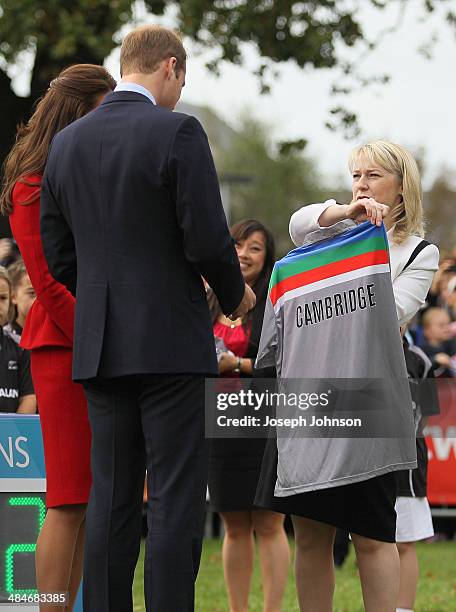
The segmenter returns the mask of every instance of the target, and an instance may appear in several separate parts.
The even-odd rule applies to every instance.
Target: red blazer
[[[40,234],[40,186],[31,187],[18,181],[14,187],[12,196],[13,206],[13,211],[10,217],[11,229],[22,256],[33,287],[36,293],[37,297],[28,314],[21,338],[21,347],[28,349],[35,349],[43,347],[58,346],[72,348],[73,338],[75,300],[71,293],[51,276],[44,254]],[[35,182],[41,181],[41,176],[29,176],[30,181]],[[23,205],[21,203],[32,199],[32,203]]]

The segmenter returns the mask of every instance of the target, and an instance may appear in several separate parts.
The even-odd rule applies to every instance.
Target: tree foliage
[[[387,0],[216,0],[212,3],[205,0],[144,0],[144,4],[151,14],[161,15],[169,6],[175,9],[178,28],[202,47],[215,49],[217,54],[210,61],[209,67],[216,71],[222,59],[239,65],[244,62],[243,47],[244,43],[252,43],[257,49],[260,59],[255,71],[263,91],[267,91],[277,63],[293,60],[302,68],[310,67],[318,69],[340,67],[344,74],[352,73],[353,67],[340,57],[344,49],[364,41],[366,48],[371,48],[376,41],[367,40],[359,20],[360,7],[367,2],[380,9],[387,4]],[[48,0],[44,3],[38,3],[34,0],[0,0],[0,57],[8,64],[14,63],[22,51],[32,51],[35,55],[31,81],[31,94],[28,103],[21,105],[19,116],[30,107],[30,102],[44,91],[48,83],[61,68],[75,62],[101,62],[117,44],[115,33],[132,18],[134,0]],[[5,72],[0,73],[0,91],[2,103],[16,101]],[[442,4],[450,6],[450,0],[420,0],[429,13]],[[355,119],[341,107],[334,106],[333,116],[341,118],[348,126]],[[456,15],[449,8],[445,15],[451,26],[456,23]],[[407,5],[407,0],[388,0],[390,4]],[[343,87],[333,93],[342,93]]]
[[[443,169],[434,181],[430,189],[424,195],[424,205],[426,218],[427,222],[426,226],[427,234],[433,242],[437,243],[443,252],[449,252],[456,247],[456,224],[449,221],[456,218],[456,192],[450,181],[454,175],[447,169]]]
[[[103,63],[104,59],[116,45],[113,35],[121,26],[132,19],[132,0],[48,0],[44,3],[38,3],[34,0],[3,0],[0,4],[2,11],[0,22],[0,52],[7,63],[13,63],[21,51],[27,50],[35,52],[35,58],[31,82],[31,97],[39,95],[59,70],[72,63],[79,62]]]
[[[214,55],[208,67],[216,71],[223,60],[239,64],[244,62],[243,48],[246,43],[253,43],[261,57],[255,69],[262,91],[267,91],[278,63],[293,60],[301,67],[318,69],[339,67],[343,76],[353,75],[353,66],[343,59],[343,50],[359,43],[368,50],[375,46],[375,41],[367,40],[358,18],[360,6],[368,2],[380,9],[387,4],[407,5],[407,0],[216,0],[212,2],[205,0],[142,0],[151,14],[162,15],[167,8],[173,8],[177,16],[176,26],[199,45],[214,50]],[[26,98],[16,96],[11,88],[11,82],[5,69],[0,69],[0,160],[12,144],[17,123],[28,118],[34,101],[46,91],[49,81],[64,67],[78,62],[101,63],[117,45],[116,32],[131,20],[135,4],[135,0],[47,0],[41,3],[34,0],[0,0],[0,67],[15,64],[23,51],[32,52],[34,59],[31,80],[31,94]],[[333,107],[328,125],[332,129],[340,127],[352,134],[356,134],[356,117],[337,102]],[[445,5],[445,17],[451,27],[456,25],[456,12],[451,10],[451,0],[419,0],[429,13]],[[349,90],[353,85],[342,80],[331,92],[335,97]],[[291,148],[302,146],[298,143],[287,143]],[[379,81],[385,80],[387,75],[376,75]],[[370,74],[369,83],[376,79]]]
[[[283,62],[293,59],[300,67],[331,68],[337,63],[336,44],[339,40],[349,47],[362,37],[361,27],[346,2],[338,0],[326,0],[302,2],[283,0],[253,2],[228,0],[209,3],[202,0],[185,0],[179,3],[179,19],[183,32],[204,45],[219,49],[219,59],[224,59],[233,63],[241,63],[242,59],[241,44],[249,41],[255,44],[261,57],[277,62]]]
[[[218,168],[222,179],[228,175],[246,179],[248,182],[234,182],[230,189],[231,223],[247,218],[256,218],[269,227],[276,238],[278,253],[284,255],[292,246],[288,232],[288,224],[290,216],[299,206],[328,197],[328,191],[323,185],[315,164],[309,157],[294,149],[288,149],[282,154],[279,146],[273,144],[270,127],[245,113],[242,118],[240,127],[229,149],[219,161]]]

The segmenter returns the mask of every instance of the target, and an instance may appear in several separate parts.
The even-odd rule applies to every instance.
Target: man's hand
[[[238,361],[238,357],[230,352],[225,352],[220,355],[218,365],[220,374],[224,374],[228,372],[232,372],[237,367]]]
[[[381,226],[383,220],[388,214],[390,209],[389,206],[382,204],[371,198],[362,198],[352,202],[348,206],[346,211],[347,217],[357,222],[369,221],[374,225]]]
[[[230,319],[234,320],[238,318],[242,317],[249,311],[254,308],[256,302],[256,298],[255,294],[249,285],[245,284],[245,290],[244,295],[242,300],[238,306],[229,317]]]
[[[447,354],[443,352],[436,354],[434,357],[434,361],[441,366],[446,368],[451,369],[452,365],[451,358],[448,354]]]

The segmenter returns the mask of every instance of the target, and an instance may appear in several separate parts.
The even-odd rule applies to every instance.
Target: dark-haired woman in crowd
[[[0,199],[1,213],[10,215],[11,227],[37,297],[27,317],[20,344],[31,351],[32,374],[39,407],[44,446],[47,483],[47,515],[37,542],[36,557],[37,587],[42,593],[69,592],[69,604],[61,608],[42,606],[41,610],[72,610],[81,579],[84,536],[84,520],[91,482],[89,453],[90,449],[90,434],[85,397],[81,386],[73,383],[71,378],[74,310],[74,298],[66,288],[53,279],[48,270],[40,238],[40,195],[41,181],[51,141],[58,132],[99,105],[105,95],[114,89],[116,82],[103,67],[82,63],[65,69],[53,81],[27,124],[20,127],[13,147],[4,165],[4,181]]]
[[[214,439],[212,449],[209,479],[209,489],[212,509],[219,512],[224,524],[223,562],[231,612],[243,612],[248,610],[248,598],[254,558],[254,533],[257,537],[263,582],[265,612],[280,612],[290,561],[288,541],[283,527],[284,515],[272,511],[255,508],[253,503],[265,444],[264,439]],[[235,224],[230,231],[235,241],[242,273],[246,282],[254,290],[257,300],[256,307],[242,319],[232,321],[223,315],[214,294],[209,289],[209,304],[213,322],[214,336],[222,341],[227,350],[219,355],[219,370],[221,375],[227,377],[252,376],[254,363],[258,348],[269,281],[275,258],[274,240],[269,230],[257,220],[247,220]],[[255,377],[274,377],[275,371],[256,370]]]

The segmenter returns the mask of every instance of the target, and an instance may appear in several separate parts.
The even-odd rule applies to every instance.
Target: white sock
[[[396,608],[396,612],[413,612],[413,610],[412,609]]]

